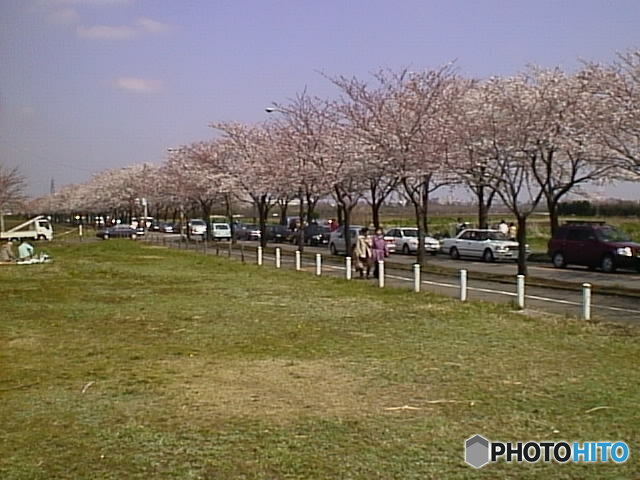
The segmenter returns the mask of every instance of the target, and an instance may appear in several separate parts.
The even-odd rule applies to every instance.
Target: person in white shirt
[[[499,232],[506,236],[509,232],[509,227],[503,218],[498,227]]]
[[[20,244],[18,248],[18,256],[20,260],[27,260],[32,258],[34,254],[34,247],[25,240],[23,239]]]

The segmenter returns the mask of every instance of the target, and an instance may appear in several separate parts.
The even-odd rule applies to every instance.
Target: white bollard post
[[[379,260],[378,263],[379,271],[378,280],[379,288],[384,288],[385,281],[384,262],[383,260]]]
[[[517,307],[524,310],[525,304],[525,275],[517,275]]]
[[[279,269],[281,265],[281,250],[278,246],[275,250],[275,268]]]
[[[345,257],[345,276],[346,280],[351,280],[352,276],[352,259],[350,256],[346,256],[348,257]]]
[[[421,271],[420,264],[414,264],[413,266],[414,280],[414,292],[420,292],[421,275]]]
[[[260,246],[258,246],[257,249],[257,263],[260,267],[263,263],[263,248]]]
[[[296,271],[300,271],[301,269],[301,254],[299,250],[296,250],[295,255],[295,267]]]
[[[467,270],[463,269],[461,270],[460,271],[460,300],[464,303],[467,299]]]
[[[83,235],[83,227],[81,223],[78,227],[78,233],[80,238],[82,239]]]
[[[321,275],[322,269],[322,257],[320,253],[316,254],[316,275],[319,276]]]
[[[591,320],[591,289],[592,285],[588,283],[583,283],[583,316],[584,320]]]

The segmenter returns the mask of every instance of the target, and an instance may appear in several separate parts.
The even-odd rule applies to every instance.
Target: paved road
[[[564,269],[557,269],[549,265],[541,263],[530,263],[528,267],[528,277],[532,279],[538,278],[573,284],[591,283],[595,288],[599,286],[613,288],[621,286],[628,290],[637,289],[640,294],[640,273],[632,271],[619,271],[614,274],[608,274],[589,270],[585,267],[572,267]],[[473,272],[496,274],[515,277],[517,273],[517,265],[511,262],[487,263],[481,261],[463,260],[455,260],[444,254],[429,256],[427,262],[432,265],[456,271],[463,269]],[[392,254],[388,261],[409,265],[415,263],[415,257],[398,254]],[[311,247],[305,246],[305,252],[312,253],[321,253],[324,257],[329,255],[328,249],[323,247]],[[294,251],[296,246],[288,244],[270,244],[270,248],[277,246],[284,250]],[[179,240],[180,235],[165,235],[168,241],[175,241]],[[256,242],[241,242],[246,245],[254,248],[259,244]]]
[[[559,271],[560,274],[568,273],[573,275],[571,282],[581,281],[593,282],[595,286],[592,297],[592,318],[600,320],[621,322],[640,323],[640,299],[626,296],[598,294],[596,280],[598,276],[610,277],[620,275],[627,281],[638,274],[628,273],[607,275],[585,270],[574,271]],[[475,268],[491,268],[496,266],[508,274],[514,274],[512,282],[469,279],[468,284],[468,300],[481,300],[515,304],[516,291],[515,282],[515,266],[510,264],[486,264],[478,262],[452,261],[446,258],[432,258],[434,263],[441,262],[471,271]],[[559,289],[546,287],[535,287],[528,285],[526,289],[526,308],[572,316],[582,316],[582,290],[578,288]],[[386,285],[413,289],[412,257],[397,255],[392,255],[391,259],[396,265],[387,265]],[[457,274],[430,274],[422,272],[422,289],[459,298],[459,279]],[[304,248],[307,254],[321,253],[323,257],[323,275],[345,276],[344,257],[330,256],[325,248]],[[279,245],[282,249],[281,262],[282,268],[295,269],[294,247],[290,245]],[[246,262],[256,262],[255,242],[243,242]],[[228,247],[224,244],[208,243],[207,253],[212,254],[228,255]],[[180,236],[161,236],[150,236],[149,240],[176,246]],[[304,255],[302,263],[302,269],[312,274],[315,270],[315,264],[311,255]],[[274,268],[274,253],[266,251],[264,255],[264,263],[266,267]],[[539,266],[535,268],[542,272],[558,273],[556,269]],[[203,245],[191,243],[189,247],[204,251]],[[232,255],[238,259],[241,251],[233,250]],[[375,280],[370,282],[375,289]]]

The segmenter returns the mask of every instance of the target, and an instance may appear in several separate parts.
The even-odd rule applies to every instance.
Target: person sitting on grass
[[[11,262],[15,260],[16,259],[15,255],[13,251],[13,241],[9,241],[4,244],[0,250],[0,262]]]
[[[32,258],[34,254],[34,247],[30,244],[24,239],[22,239],[20,244],[18,248],[18,254],[19,260],[23,261],[24,260],[28,260]]]

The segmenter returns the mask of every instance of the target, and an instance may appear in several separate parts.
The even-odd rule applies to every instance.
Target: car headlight
[[[507,252],[509,251],[509,247],[504,246],[500,246],[495,249],[499,252]]]
[[[616,250],[616,254],[620,256],[632,256],[632,251],[630,247],[624,247],[620,248],[617,248]]]

